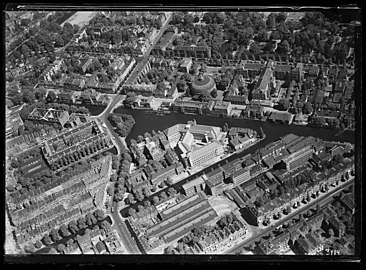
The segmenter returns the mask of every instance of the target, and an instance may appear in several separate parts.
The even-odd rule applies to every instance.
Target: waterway
[[[320,138],[324,140],[330,141],[349,142],[354,144],[356,140],[354,131],[347,130],[336,136],[335,135],[339,133],[339,130],[320,128],[314,128],[306,126],[294,125],[284,125],[276,124],[266,121],[266,122],[255,120],[225,118],[203,115],[190,115],[178,113],[173,113],[170,115],[159,116],[152,114],[148,114],[144,111],[138,110],[134,110],[122,107],[118,107],[113,111],[117,113],[128,114],[133,116],[136,122],[126,140],[128,144],[131,139],[136,139],[138,135],[143,135],[147,132],[162,130],[179,123],[186,123],[191,120],[195,119],[198,124],[207,125],[212,125],[221,127],[226,123],[228,123],[229,127],[243,127],[253,129],[259,132],[261,126],[267,138],[255,145],[256,149],[260,148],[271,142],[279,139],[279,138],[291,133],[303,136],[312,136]],[[105,106],[83,105],[90,110],[91,115],[99,115],[105,108]]]
[[[198,124],[207,125],[212,125],[221,127],[226,123],[228,123],[229,127],[243,127],[253,129],[259,132],[261,126],[266,135],[266,139],[255,145],[259,148],[290,133],[303,136],[312,136],[320,138],[324,140],[355,143],[355,132],[351,131],[345,131],[338,136],[334,136],[340,131],[338,130],[320,128],[313,128],[305,126],[272,124],[274,123],[253,120],[241,119],[225,118],[203,115],[189,115],[178,113],[172,113],[171,115],[159,116],[148,114],[142,111],[119,107],[114,110],[115,113],[131,114],[134,118],[136,122],[127,138],[128,144],[131,139],[136,139],[138,135],[142,135],[146,132],[162,130],[179,123],[186,123],[191,120],[195,119]]]

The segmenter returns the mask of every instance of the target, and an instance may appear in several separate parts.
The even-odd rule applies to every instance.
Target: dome
[[[198,94],[209,95],[212,90],[216,89],[216,85],[213,78],[209,76],[204,75],[200,75],[195,78],[191,85],[193,92],[194,95]]]

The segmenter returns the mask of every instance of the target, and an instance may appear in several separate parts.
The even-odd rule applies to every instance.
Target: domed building
[[[195,95],[200,95],[209,96],[212,90],[216,89],[216,85],[214,80],[212,77],[200,74],[200,75],[195,78],[191,84],[192,94]]]

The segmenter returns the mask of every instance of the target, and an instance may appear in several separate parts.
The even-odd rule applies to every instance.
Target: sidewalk
[[[277,220],[271,219],[271,224],[267,226],[260,224],[257,226],[261,229],[266,229],[270,226],[274,226],[279,223],[284,219],[291,215],[293,211],[301,211],[307,208],[309,204],[315,200],[320,200],[325,197],[329,195],[333,190],[338,188],[340,184],[345,184],[352,180],[355,177],[350,176],[349,180],[347,180],[344,182],[339,181],[339,185],[335,185],[334,187],[330,185],[328,191],[324,193],[320,191],[319,194],[320,195],[316,198],[315,199],[311,197],[311,200],[305,204],[301,202],[300,206],[294,209],[295,208],[291,207],[292,212],[287,215],[283,214],[282,213],[282,217],[281,218]]]

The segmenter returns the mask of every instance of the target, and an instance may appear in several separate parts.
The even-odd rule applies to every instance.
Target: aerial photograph
[[[6,255],[93,255],[233,255],[240,257],[259,255],[303,255],[357,256],[360,225],[357,217],[360,213],[360,153],[357,137],[360,121],[360,50],[358,38],[361,26],[361,16],[343,16],[341,12],[314,10],[295,11],[283,10],[158,9],[152,8],[137,10],[71,10],[26,9],[4,11],[4,75],[5,153],[4,157],[5,239],[3,244]]]

